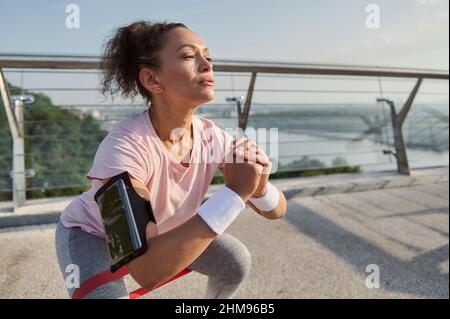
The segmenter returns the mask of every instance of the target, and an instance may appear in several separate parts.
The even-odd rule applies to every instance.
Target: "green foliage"
[[[308,176],[315,176],[336,174],[347,173],[361,173],[362,171],[359,166],[348,166],[347,162],[344,158],[339,156],[334,159],[331,167],[326,167],[326,164],[317,159],[311,159],[307,156],[303,156],[300,160],[297,160],[285,165],[279,165],[277,174],[276,172],[271,178],[305,177]]]
[[[332,162],[332,166],[335,167],[340,167],[347,166],[348,164],[345,158],[341,156],[337,156]]]
[[[35,169],[36,177],[26,179],[26,188],[36,189],[27,191],[27,198],[59,196],[78,194],[87,189],[88,181],[85,176],[90,167],[98,145],[106,134],[97,121],[90,115],[83,114],[75,110],[69,110],[53,104],[49,97],[41,93],[32,93],[9,84],[11,95],[30,94],[34,95],[36,101],[34,105],[26,107],[24,113],[25,153],[25,169]],[[11,189],[11,180],[8,175],[12,168],[12,139],[4,107],[0,99],[0,190]],[[12,199],[11,192],[2,191],[0,195],[0,200]],[[61,186],[67,185],[67,188],[53,189]]]

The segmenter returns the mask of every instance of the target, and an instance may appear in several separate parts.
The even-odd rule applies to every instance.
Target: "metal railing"
[[[398,174],[410,174],[410,163],[407,156],[408,144],[419,148],[421,138],[425,141],[442,138],[448,130],[448,116],[441,121],[445,125],[432,125],[423,136],[408,140],[410,133],[405,140],[403,129],[406,124],[409,131],[423,131],[412,127],[424,124],[421,113],[408,117],[415,99],[424,80],[441,81],[448,81],[449,76],[448,71],[434,70],[333,65],[325,65],[239,61],[222,61],[218,60],[213,63],[216,76],[240,76],[248,78],[248,88],[216,88],[216,92],[246,92],[242,105],[238,104],[236,112],[219,108],[215,114],[209,107],[206,113],[213,117],[223,114],[228,119],[234,117],[239,127],[245,130],[250,125],[254,127],[263,127],[269,123],[273,126],[282,126],[285,134],[313,134],[313,138],[308,140],[280,141],[280,145],[288,150],[292,149],[289,145],[324,145],[332,140],[338,142],[359,141],[372,134],[376,139],[383,139],[384,144],[372,144],[378,147],[362,148],[350,153],[356,157],[378,156],[382,154],[395,159]],[[12,139],[13,149],[11,156],[0,154],[0,159],[13,161],[13,173],[0,171],[0,179],[11,177],[13,196],[16,208],[25,203],[25,191],[83,185],[78,183],[54,186],[25,187],[27,175],[33,173],[25,169],[25,159],[34,155],[31,151],[25,152],[25,139],[35,142],[43,139],[47,142],[54,140],[70,140],[70,134],[47,132],[43,129],[41,133],[26,134],[24,124],[45,127],[52,124],[45,120],[37,121],[24,121],[23,116],[24,101],[18,100],[13,103],[4,73],[37,74],[98,74],[100,66],[100,58],[91,56],[64,56],[0,55],[0,88],[7,121]],[[322,94],[375,95],[383,106],[377,110],[375,122],[369,114],[360,114],[354,110],[344,111],[314,109],[315,115],[303,105],[298,105],[298,113],[290,111],[272,111],[268,114],[264,113],[265,105],[252,102],[255,93],[310,94]],[[397,90],[385,91],[381,90],[315,89],[292,89],[256,88],[256,78],[300,78],[308,82],[319,79],[364,81],[387,81],[416,80],[413,88],[410,92]],[[323,168],[323,164],[313,159],[330,158],[334,167],[348,166],[341,158],[347,151],[324,152],[326,148],[303,155],[284,153],[282,159],[298,159],[297,163],[284,169],[312,169]],[[57,92],[75,91],[98,92],[98,87],[27,87],[26,91]],[[338,117],[342,122],[334,120],[328,128],[324,123],[315,127],[307,122],[294,122],[290,125],[292,117],[306,116],[309,120],[315,116],[330,117]],[[107,107],[112,111],[118,104],[66,104],[63,108],[96,108]],[[360,117],[367,127],[357,127],[353,118],[353,132],[345,123],[346,116]],[[122,114],[96,121],[106,127],[124,118]],[[384,96],[404,95],[409,96],[398,110],[394,101]],[[71,159],[87,160],[93,158],[91,154],[72,154]],[[53,170],[47,175],[73,173],[78,172],[70,169]],[[420,92],[424,95],[435,96],[444,95],[448,96],[448,92]],[[64,157],[54,155],[49,157],[55,161],[67,159],[67,151]],[[382,145],[392,146],[395,150],[385,150]],[[88,172],[83,167],[77,174]],[[362,163],[367,167],[378,163]],[[9,143],[4,136],[0,143]],[[411,118],[412,124],[405,120]],[[389,125],[393,129],[390,135]]]

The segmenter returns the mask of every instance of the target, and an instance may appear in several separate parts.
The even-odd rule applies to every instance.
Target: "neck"
[[[187,110],[182,108],[170,107],[166,105],[160,104],[152,104],[149,109],[150,119],[151,117],[152,124],[161,141],[166,142],[166,141],[170,142],[175,143],[180,139],[179,134],[174,135],[171,140],[171,132],[175,129],[184,129],[190,136],[191,132],[191,126],[195,109],[189,108]]]

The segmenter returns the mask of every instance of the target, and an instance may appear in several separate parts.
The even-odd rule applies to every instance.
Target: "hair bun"
[[[139,76],[140,69],[145,66],[150,67],[156,70],[160,68],[160,61],[159,54],[166,44],[168,32],[173,29],[179,27],[187,28],[183,23],[172,23],[164,22],[154,23],[146,21],[138,21],[129,25],[123,26],[116,29],[113,35],[104,45],[104,52],[101,59],[101,68],[103,71],[103,78],[101,82],[101,91],[105,98],[110,94],[112,98],[116,93],[120,92],[122,97],[134,99],[135,96],[140,93],[142,97],[146,100],[147,104],[151,103],[151,93],[140,83]],[[140,57],[145,57],[145,63],[141,63]]]

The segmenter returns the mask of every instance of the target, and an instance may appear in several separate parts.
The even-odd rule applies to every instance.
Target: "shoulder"
[[[136,158],[143,158],[147,157],[149,150],[145,137],[146,133],[141,112],[130,117],[124,119],[114,125],[103,139],[101,142],[97,151],[97,155],[101,155],[105,158],[119,156],[132,156]]]
[[[125,146],[132,147],[138,149],[146,148],[144,144],[144,137],[148,135],[144,116],[146,112],[141,112],[121,120],[113,125],[100,144],[111,146]]]
[[[148,113],[147,111],[143,111],[138,113],[121,120],[117,123],[111,128],[110,133],[114,135],[123,135],[136,137],[146,135],[148,127],[147,129],[148,122],[146,117]]]

